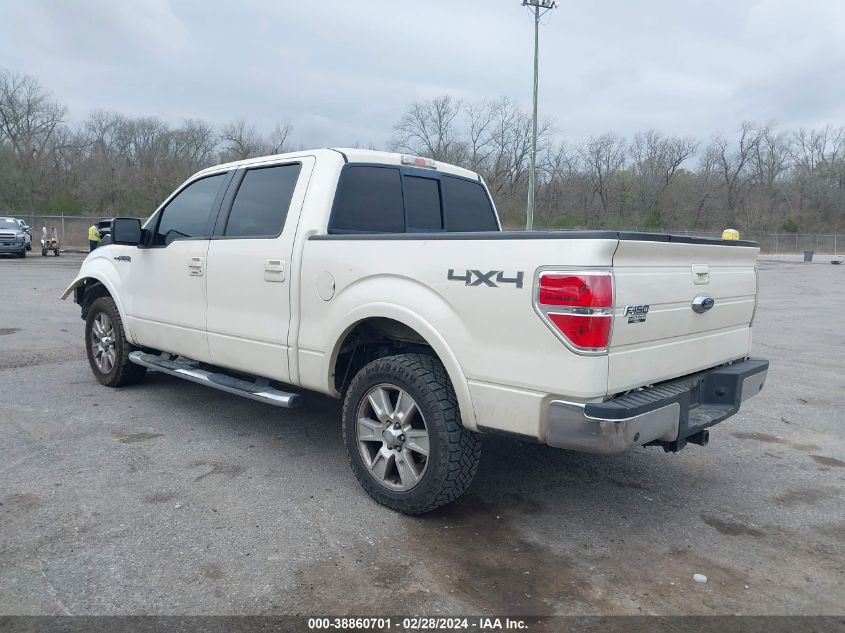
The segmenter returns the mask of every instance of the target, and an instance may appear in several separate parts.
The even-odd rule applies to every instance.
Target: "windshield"
[[[12,220],[4,219],[0,219],[0,229],[14,229],[19,230],[20,228],[17,222]]]

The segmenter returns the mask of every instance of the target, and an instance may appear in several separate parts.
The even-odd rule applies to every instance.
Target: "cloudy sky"
[[[156,115],[174,123],[186,118],[201,118],[218,125],[243,116],[268,132],[278,119],[293,122],[295,142],[315,146],[384,143],[410,101],[446,93],[474,101],[507,95],[530,108],[533,28],[528,11],[516,0],[238,0],[0,0],[0,67],[35,76],[69,108],[71,119],[80,120],[96,108],[136,115]],[[611,130],[624,134],[653,127],[702,137],[734,130],[742,120],[775,121],[784,127],[845,125],[845,0],[562,0],[560,8],[547,17],[541,32],[541,113],[554,117],[561,136],[575,140]]]

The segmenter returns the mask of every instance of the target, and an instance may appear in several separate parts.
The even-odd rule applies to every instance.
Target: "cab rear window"
[[[349,165],[342,172],[333,207],[329,229],[329,233],[392,233],[458,231],[499,231],[493,206],[485,189],[479,182],[450,175],[388,166]]]
[[[442,208],[439,180],[435,179],[410,176],[405,176],[403,180],[404,198],[407,228],[411,230],[432,231],[439,231],[443,229]]]

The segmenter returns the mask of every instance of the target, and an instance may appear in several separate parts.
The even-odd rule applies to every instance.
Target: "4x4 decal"
[[[448,269],[447,279],[451,281],[463,281],[465,286],[476,286],[499,287],[500,284],[513,284],[517,288],[523,288],[523,283],[524,275],[523,271],[517,271],[513,277],[506,277],[504,272],[496,270],[484,272],[472,269],[467,271],[462,275],[456,275],[454,269]],[[493,278],[495,275],[495,282]]]

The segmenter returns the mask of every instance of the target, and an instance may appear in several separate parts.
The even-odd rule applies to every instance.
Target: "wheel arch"
[[[113,281],[101,271],[95,270],[88,270],[77,277],[62,294],[60,298],[65,301],[72,293],[75,301],[83,310],[82,319],[86,318],[83,303],[89,297],[91,301],[102,296],[110,296],[116,305],[129,341],[134,343],[134,338],[129,328],[124,307],[116,291]]]
[[[329,392],[339,396],[357,371],[353,363],[359,363],[361,359],[348,361],[351,350],[359,341],[355,339],[363,335],[366,343],[374,343],[382,346],[382,350],[364,356],[366,362],[389,355],[412,351],[429,350],[443,365],[455,392],[464,426],[472,430],[477,430],[475,412],[466,378],[455,354],[437,330],[417,314],[399,306],[386,304],[376,307],[370,306],[348,315],[334,337],[335,342],[330,355],[326,357],[325,378]],[[392,349],[384,349],[384,343],[397,345]]]

